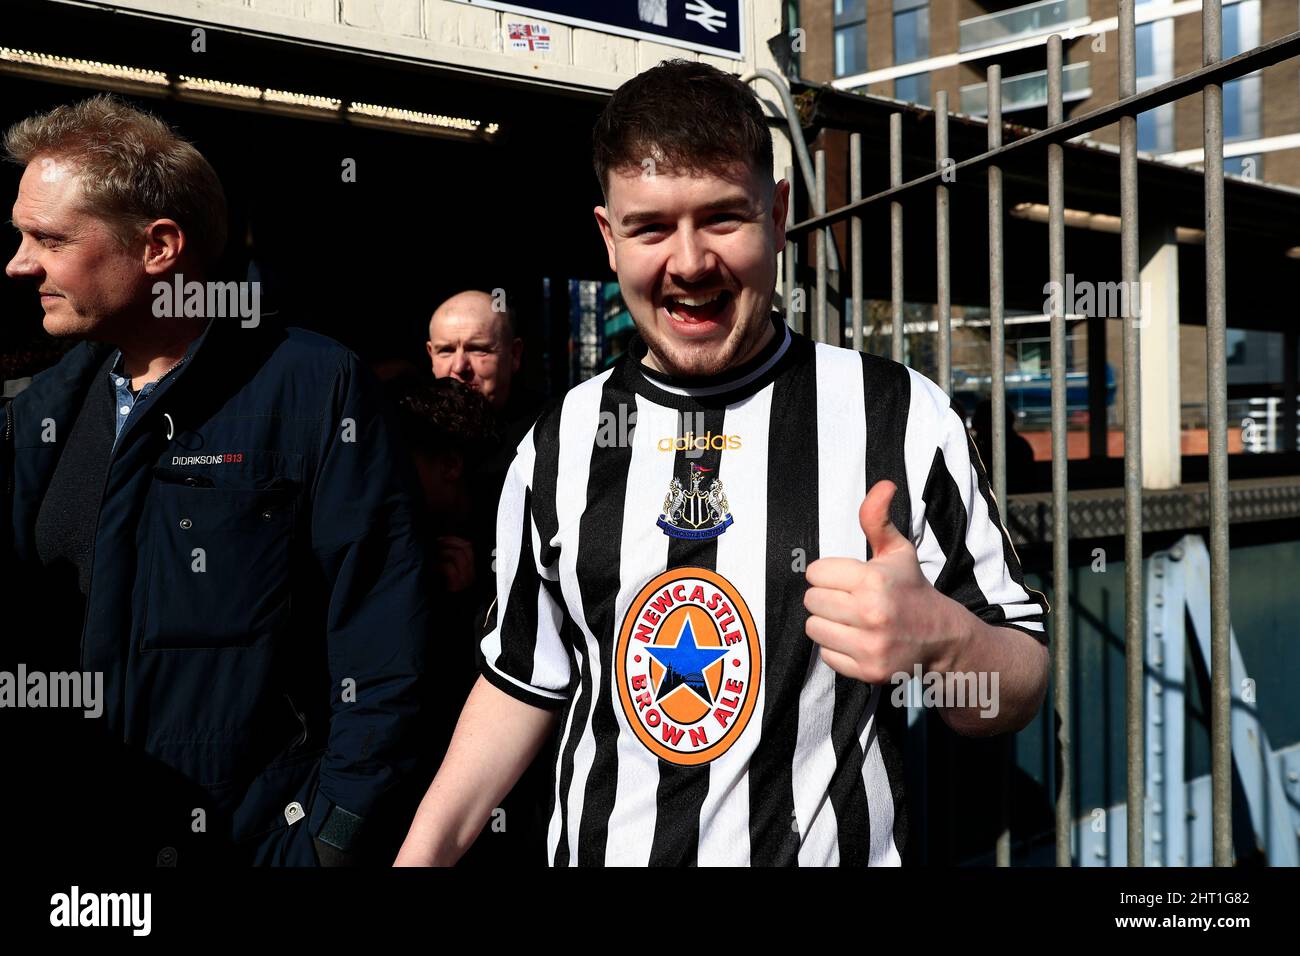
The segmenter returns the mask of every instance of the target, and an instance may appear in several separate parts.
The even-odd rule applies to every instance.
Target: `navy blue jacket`
[[[180,783],[175,800],[125,770],[116,783],[130,800],[192,832],[196,809],[203,808],[206,830],[245,862],[314,864],[313,836],[350,852],[415,762],[414,731],[428,622],[427,586],[414,521],[413,477],[372,379],[353,353],[329,338],[298,329],[244,328],[235,320],[215,319],[184,361],[131,417],[112,454],[99,513],[85,617],[78,616],[80,669],[103,672],[105,702],[99,728],[122,753]],[[113,347],[82,342],[17,396],[0,420],[0,487],[5,493],[0,529],[0,560],[5,606],[30,622],[57,620],[34,544],[37,511],[88,387],[110,388],[101,368]]]

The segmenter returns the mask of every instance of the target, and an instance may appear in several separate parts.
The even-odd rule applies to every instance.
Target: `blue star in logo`
[[[689,615],[685,615],[685,622],[680,632],[675,646],[651,645],[645,649],[665,670],[656,692],[656,702],[662,699],[679,686],[685,685],[699,696],[711,707],[713,702],[703,671],[728,653],[725,647],[698,647]]]

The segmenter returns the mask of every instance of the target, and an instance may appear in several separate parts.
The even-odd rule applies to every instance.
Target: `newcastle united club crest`
[[[682,539],[699,540],[712,539],[722,534],[733,522],[722,481],[714,477],[707,489],[700,487],[711,469],[692,464],[689,490],[684,489],[677,477],[672,478],[657,524],[667,535]]]

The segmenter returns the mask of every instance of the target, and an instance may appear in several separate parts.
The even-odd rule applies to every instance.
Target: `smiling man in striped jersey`
[[[483,675],[465,705],[453,742],[407,836],[398,865],[454,863],[546,740],[557,734],[547,852],[551,865],[898,865],[906,832],[900,748],[905,712],[890,704],[887,683],[897,672],[998,673],[997,717],[981,716],[979,706],[947,708],[942,717],[960,734],[985,735],[1021,729],[1042,704],[1048,668],[1042,597],[1028,590],[964,427],[942,390],[899,364],[814,342],[789,330],[771,307],[790,186],[773,182],[771,137],[755,97],[739,80],[704,64],[671,61],[637,76],[615,92],[595,128],[595,166],[606,201],[594,213],[639,336],[612,369],[576,388],[520,444],[498,512],[497,619],[482,644]],[[620,441],[601,440],[601,422],[633,420]]]

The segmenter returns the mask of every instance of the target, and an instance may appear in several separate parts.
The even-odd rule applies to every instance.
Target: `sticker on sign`
[[[551,38],[549,25],[537,23],[518,23],[512,22],[507,24],[510,49],[515,51],[548,52],[551,48]]]
[[[661,43],[738,60],[745,57],[744,37],[748,32],[745,3],[739,0],[627,0],[463,0],[476,6],[506,11],[508,15],[535,17],[550,24],[560,24]],[[528,36],[521,31],[517,39],[510,37],[517,49],[541,49],[536,36],[528,46]],[[533,26],[535,30],[539,24],[517,23],[510,28]]]

